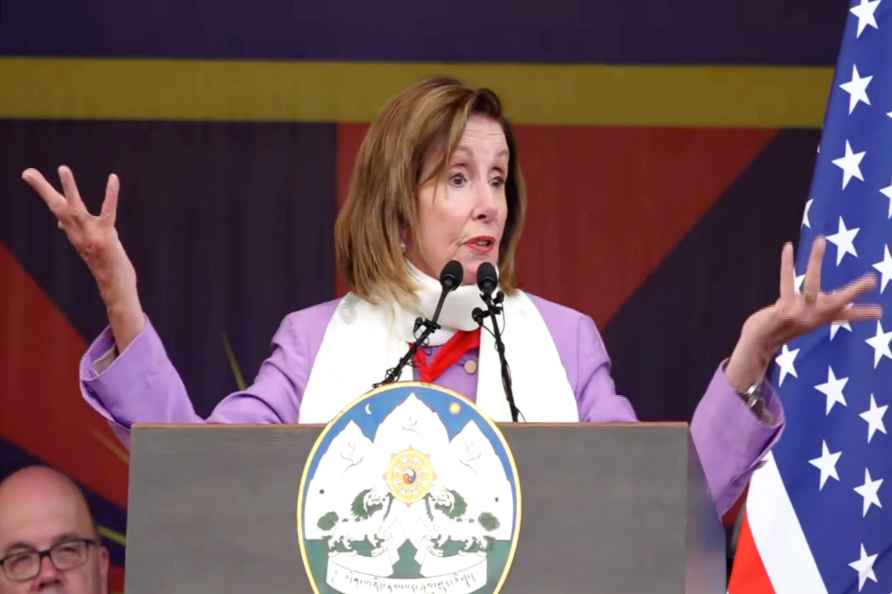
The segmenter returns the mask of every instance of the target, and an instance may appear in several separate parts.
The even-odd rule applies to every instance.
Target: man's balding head
[[[98,539],[91,514],[81,490],[66,476],[50,468],[34,466],[19,470],[0,482],[0,558],[5,558],[11,553],[30,550],[45,550],[61,542],[73,539]],[[40,572],[35,578],[22,582],[11,581],[5,574],[0,574],[0,594],[27,592],[57,592],[69,594],[105,594],[107,590],[108,551],[102,546],[88,546],[86,564],[66,571],[58,571],[47,557],[41,560]]]

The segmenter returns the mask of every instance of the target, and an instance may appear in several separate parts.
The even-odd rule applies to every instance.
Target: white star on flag
[[[845,155],[832,161],[833,164],[842,169],[843,174],[842,189],[846,188],[853,176],[861,181],[865,181],[860,169],[860,164],[866,154],[866,150],[856,154],[852,149],[848,140],[846,140]]]
[[[826,406],[825,415],[829,415],[834,405],[838,403],[844,406],[848,406],[843,391],[850,378],[837,378],[834,373],[832,367],[828,366],[828,379],[826,383],[821,384],[814,386],[816,390],[826,395]]]
[[[860,230],[860,228],[847,229],[843,219],[840,215],[838,225],[838,232],[827,236],[826,240],[833,244],[837,247],[837,257],[836,264],[839,265],[846,254],[850,254],[855,257],[859,256],[853,244],[855,238]]]
[[[876,576],[873,570],[873,565],[877,558],[878,554],[869,555],[868,557],[862,542],[860,552],[860,558],[854,562],[848,563],[851,568],[858,572],[859,585],[857,590],[860,592],[864,585],[867,579],[877,582]]]
[[[882,0],[861,0],[860,4],[850,9],[850,12],[858,18],[858,30],[855,38],[859,38],[867,26],[878,29],[878,25],[874,14],[878,6]]]
[[[869,471],[869,469],[865,468],[865,478],[863,484],[852,489],[863,498],[863,504],[862,517],[865,517],[872,504],[882,509],[882,505],[878,496],[878,491],[885,479],[872,480]]]
[[[877,406],[874,395],[870,394],[870,406],[868,410],[859,414],[859,417],[868,423],[868,430],[867,443],[869,444],[876,431],[880,431],[884,434],[887,434],[883,419],[889,405]]]
[[[802,225],[808,228],[811,228],[809,217],[809,212],[812,205],[815,199],[810,199],[806,202],[803,214]]]
[[[804,282],[805,274],[797,275],[794,267],[794,269],[794,289],[797,294],[801,294]]]
[[[837,472],[836,465],[843,452],[830,452],[826,441],[822,441],[822,456],[809,460],[809,463],[820,470],[819,491],[823,490],[824,486],[829,478],[833,478],[839,482],[839,477]]]
[[[882,261],[873,264],[873,268],[881,273],[881,286],[880,293],[882,294],[887,284],[892,278],[892,257],[889,252],[887,243],[884,247],[884,256]]]
[[[841,321],[839,322],[832,322],[830,325],[830,340],[833,340],[840,329],[844,329],[851,333],[852,329],[851,325],[849,321]],[[850,304],[845,307],[848,308],[852,307],[852,304]]]
[[[885,197],[889,199],[889,206],[887,218],[892,218],[892,182],[890,182],[890,185],[880,189],[879,192],[883,194]]]
[[[844,321],[842,322],[837,322],[831,323],[830,330],[830,340],[833,340],[840,329],[844,329],[848,331],[848,332],[852,332],[852,327],[848,321]]]
[[[852,78],[847,82],[839,85],[839,87],[849,94],[849,115],[853,112],[856,106],[861,102],[870,105],[869,97],[867,94],[867,88],[874,76],[860,77],[856,64],[852,66]]]
[[[892,341],[892,331],[888,332],[884,332],[883,328],[880,321],[878,321],[876,334],[872,337],[864,341],[874,349],[874,369],[876,369],[880,360],[884,357],[892,358],[892,351],[890,351],[890,341]]]
[[[785,343],[782,347],[782,353],[775,358],[776,363],[780,368],[780,374],[778,382],[779,386],[783,384],[784,380],[788,374],[798,378],[798,375],[794,365],[794,362],[800,350],[798,348],[791,351]]]

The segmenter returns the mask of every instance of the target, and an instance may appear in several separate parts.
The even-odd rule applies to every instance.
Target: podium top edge
[[[322,429],[325,424],[207,424],[199,423],[175,424],[153,423],[137,423],[132,426],[132,430],[155,430],[159,429],[174,430],[186,429],[191,430],[215,430],[219,431],[251,429],[276,430],[311,429]],[[612,423],[560,422],[495,423],[501,428],[520,427],[541,428],[545,427],[562,428],[577,428],[581,427],[600,428],[608,427],[613,428],[688,428],[689,423],[674,421],[666,421],[662,422],[616,422]]]

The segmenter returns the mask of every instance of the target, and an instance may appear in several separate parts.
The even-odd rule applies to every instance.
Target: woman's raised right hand
[[[72,171],[63,164],[58,171],[64,193],[60,193],[35,169],[26,169],[22,174],[22,178],[41,197],[57,220],[58,227],[64,231],[69,241],[84,261],[95,280],[108,313],[110,323],[119,352],[123,350],[143,328],[144,316],[138,295],[135,270],[120,241],[115,225],[119,187],[119,180],[115,174],[109,175],[105,195],[100,214],[96,217],[88,211],[81,198]]]

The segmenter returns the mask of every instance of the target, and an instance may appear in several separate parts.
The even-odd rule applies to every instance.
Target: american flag
[[[786,431],[752,481],[746,507],[746,516],[729,589],[731,594],[771,592],[805,594],[856,592],[889,594],[892,590],[892,442],[886,428],[892,396],[892,254],[892,0],[857,0],[850,7],[830,98],[811,191],[805,206],[796,266],[798,275],[804,272],[812,242],[818,235],[826,235],[828,247],[822,274],[822,288],[831,289],[845,284],[872,270],[879,276],[878,289],[866,300],[884,305],[884,318],[878,322],[832,325],[786,344],[776,358],[773,376],[787,415]]]

